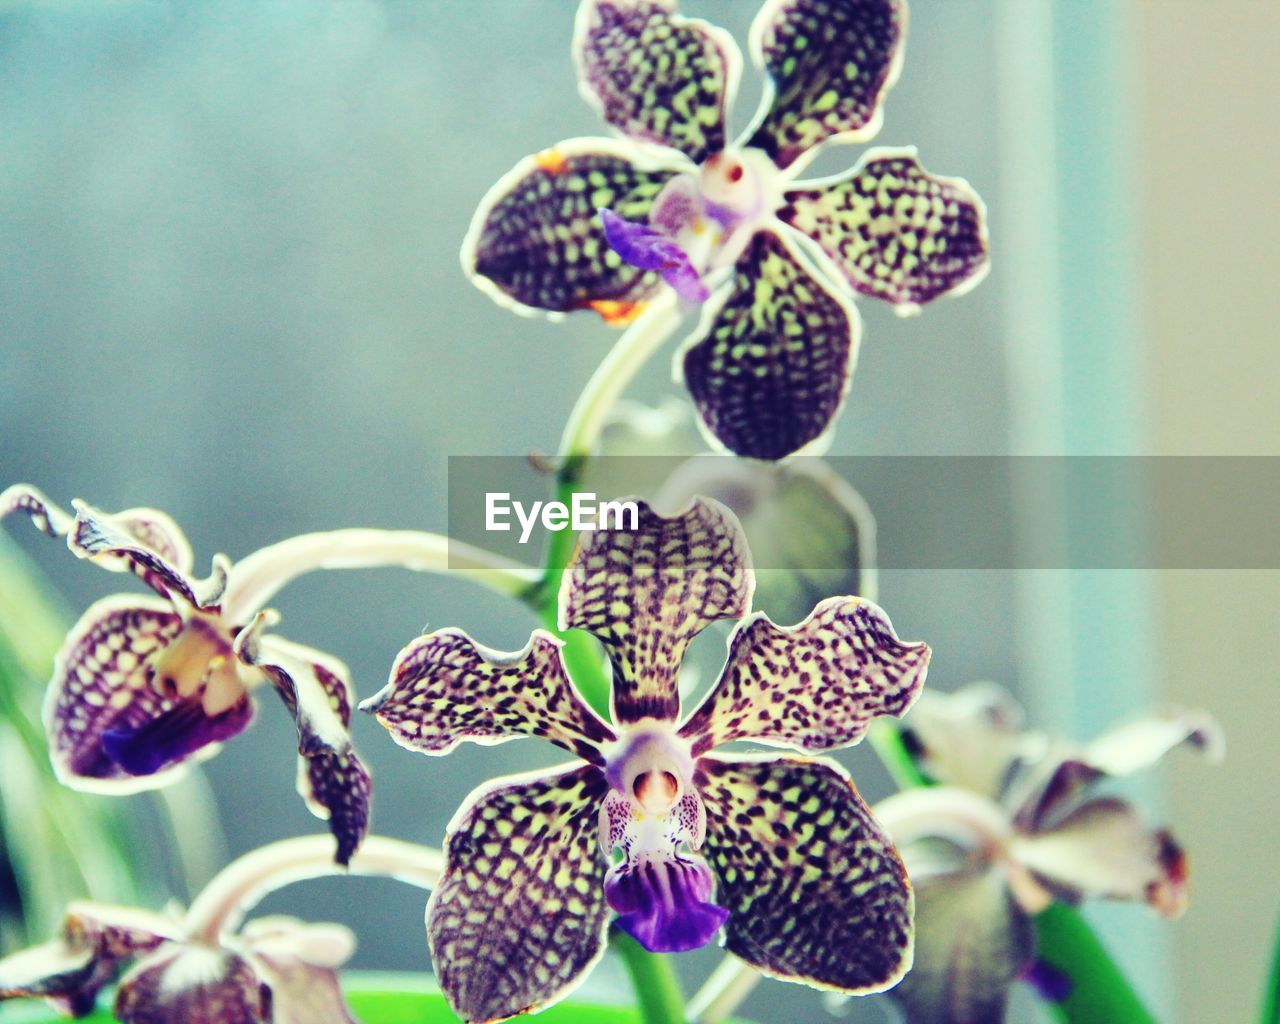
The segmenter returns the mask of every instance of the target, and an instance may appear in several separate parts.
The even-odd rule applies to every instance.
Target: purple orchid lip
[[[658,272],[663,278],[683,299],[702,304],[709,296],[709,292],[687,253],[674,241],[652,226],[629,221],[603,207],[599,212],[607,243],[626,262],[642,270]]]
[[[605,884],[606,901],[619,914],[618,926],[650,952],[685,952],[703,947],[712,940],[728,918],[729,911],[710,902],[713,881],[710,869],[700,860],[673,854],[664,857],[646,856],[634,863],[621,864],[612,871]]]
[[[113,763],[131,775],[140,776],[151,775],[210,744],[228,739],[242,731],[251,712],[247,700],[212,717],[206,713],[198,699],[188,699],[141,726],[117,728],[104,732],[101,738],[101,749]]]

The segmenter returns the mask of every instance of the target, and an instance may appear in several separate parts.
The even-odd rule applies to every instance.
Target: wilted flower
[[[890,994],[903,1006],[909,1021],[932,1024],[986,1024],[1003,1020],[1009,989],[1018,977],[1060,988],[1071,983],[1036,964],[1033,917],[1056,900],[1074,903],[1086,896],[1143,901],[1165,916],[1177,916],[1186,904],[1187,865],[1183,853],[1168,832],[1148,829],[1133,805],[1119,798],[1088,796],[1094,782],[1147,767],[1184,742],[1216,754],[1222,744],[1215,724],[1203,713],[1171,713],[1138,720],[1079,748],[1050,740],[1041,733],[1020,733],[1021,711],[1000,688],[981,683],[951,695],[931,694],[915,708],[902,735],[926,776],[942,785],[906,791],[877,804],[877,812],[902,849],[918,899],[915,967]]]
[[[867,141],[880,128],[882,100],[900,71],[907,18],[905,0],[768,0],[752,26],[749,51],[769,83],[761,109],[742,138],[729,145],[726,125],[740,77],[741,57],[733,39],[715,26],[676,14],[674,0],[583,0],[572,45],[583,94],[624,139],[571,139],[521,162],[483,199],[463,248],[463,266],[491,296],[520,312],[594,309],[612,324],[632,321],[666,283],[686,300],[708,303],[700,326],[676,361],[709,433],[735,454],[780,459],[823,434],[838,413],[852,376],[860,330],[853,293],[874,296],[907,313],[943,294],[974,286],[988,267],[983,203],[964,181],[929,175],[911,149],[870,151],[851,172],[821,181],[793,180],[818,147],[828,141]]]
[[[54,505],[35,489],[19,484],[0,494],[0,516],[23,511],[49,536],[65,538],[71,551],[110,570],[134,572],[159,596],[115,595],[94,603],[72,629],[58,655],[45,703],[44,720],[57,777],[74,788],[116,794],[161,787],[186,764],[212,756],[224,741],[245,730],[255,713],[252,691],[269,682],[294,717],[299,733],[299,789],[313,811],[328,822],[337,841],[336,859],[346,864],[367,830],[370,778],[351,745],[348,729],[354,697],[346,666],[328,655],[262,632],[276,617],[260,607],[296,571],[278,559],[247,559],[235,566],[219,555],[207,580],[193,579],[191,546],[168,515],[146,508],[109,515],[77,501],[74,517]]]
[[[709,753],[726,742],[748,740],[813,754],[857,742],[875,716],[903,714],[923,685],[930,650],[899,641],[883,611],[855,597],[828,598],[800,625],[783,629],[758,613],[738,624],[720,680],[697,708],[681,722],[677,679],[688,644],[711,622],[748,614],[753,587],[749,556],[733,515],[716,503],[702,499],[674,518],[661,517],[639,501],[636,529],[602,529],[585,535],[563,578],[559,625],[587,630],[602,642],[613,664],[612,723],[601,720],[579,697],[565,671],[557,638],[538,630],[524,651],[506,655],[480,646],[460,631],[442,630],[418,639],[399,655],[386,690],[365,704],[403,746],[440,755],[467,739],[489,745],[524,735],[541,736],[582,758],[566,768],[492,782],[474,792],[448,828],[445,873],[427,908],[429,942],[441,987],[465,1021],[491,1021],[550,1004],[577,985],[602,952],[612,907],[620,927],[653,952],[704,946],[724,926],[726,947],[765,973],[849,992],[874,992],[894,983],[911,962],[911,895],[900,860],[842,769],[831,761],[785,756],[732,756]]]

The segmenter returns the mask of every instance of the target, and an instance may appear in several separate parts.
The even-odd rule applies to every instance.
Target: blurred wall
[[[1280,128],[1272,106],[1280,90],[1280,5],[1264,0],[1195,1],[1133,2],[1135,57],[1143,71],[1140,110],[1140,206],[1152,451],[1163,454],[1280,454],[1280,409],[1275,390],[1280,371],[1274,296],[1279,269],[1280,205],[1275,194]],[[1280,825],[1275,794],[1278,668],[1275,639],[1280,598],[1280,573],[1260,572],[1162,572],[1159,585],[1164,628],[1162,671],[1170,699],[1211,707],[1227,729],[1228,761],[1217,770],[1206,770],[1189,758],[1176,758],[1170,774],[1171,818],[1193,857],[1193,902],[1186,919],[1176,928],[1179,1000],[1184,1021],[1243,1021],[1256,1016],[1278,912]]]

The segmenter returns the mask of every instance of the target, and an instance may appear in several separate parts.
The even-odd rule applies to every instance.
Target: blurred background
[[[562,138],[603,132],[577,93],[568,48],[575,4],[567,0],[212,0],[183,3],[0,3],[0,485],[27,480],[62,502],[80,496],[109,511],[144,504],[167,510],[189,533],[201,565],[217,550],[236,557],[294,533],[352,525],[445,529],[448,456],[553,451],[572,401],[613,339],[589,314],[558,325],[512,317],[464,281],[456,253],[477,200],[517,160]],[[1280,7],[1269,0],[914,0],[906,64],[876,144],[917,146],[931,171],[968,178],[990,206],[995,268],[978,291],[906,321],[867,301],[860,367],[831,451],[844,455],[1280,455],[1274,300],[1280,213],[1274,194]],[[1033,722],[1082,739],[1157,702],[1209,707],[1227,727],[1229,760],[1215,769],[1176,755],[1169,773],[1136,784],[1153,816],[1170,822],[1192,855],[1195,886],[1187,918],[1170,926],[1126,905],[1089,911],[1150,1002],[1170,1021],[1245,1020],[1258,1006],[1280,889],[1275,803],[1278,574],[1273,571],[883,570],[878,595],[903,637],[928,639],[936,651],[929,684],[949,690],[981,677],[1006,684],[1028,704]],[[524,609],[456,580],[385,571],[309,576],[280,596],[284,635],[345,658],[364,697],[380,689],[396,651],[426,627],[460,626],[493,648],[522,647],[534,620]],[[375,828],[436,845],[454,808],[484,778],[558,761],[537,743],[462,749],[443,761],[410,756],[362,717],[355,738],[376,776]],[[295,742],[288,715],[268,701],[258,723],[206,768],[230,854],[319,827],[293,793]],[[348,921],[360,934],[359,967],[412,970],[426,966],[421,894],[386,882],[328,880],[273,896],[266,909]],[[92,570],[18,521],[6,530],[48,573],[72,614],[130,582]],[[820,999],[791,985],[764,984],[744,1011],[762,1020],[824,1020]],[[744,0],[687,0],[683,7],[744,35],[757,6]],[[842,754],[869,800],[891,790],[870,752]],[[633,395],[653,402],[674,393],[666,352],[648,368]],[[169,838],[158,824],[142,830],[132,855],[147,863]],[[761,88],[748,69],[734,123],[745,126]],[[865,1000],[847,1011],[853,1020],[886,1020],[883,1000]],[[681,958],[691,987],[716,960],[709,954]],[[857,148],[823,154],[814,173],[847,167]],[[726,633],[701,639],[696,655],[712,665]],[[1088,536],[1064,536],[1064,567]],[[206,845],[220,852],[211,810]],[[1028,999],[1014,1017],[1038,1020]]]

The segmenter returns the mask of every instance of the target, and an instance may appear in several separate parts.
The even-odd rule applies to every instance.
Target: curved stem
[[[287,584],[303,574],[320,569],[347,569],[393,567],[436,573],[457,573],[505,594],[519,596],[537,581],[536,569],[442,535],[427,532],[355,528],[299,535],[255,551],[232,567],[223,599],[225,616],[231,621],[244,621],[258,611]]]
[[[695,1024],[719,1024],[731,1015],[755,988],[763,976],[750,965],[728,953],[688,1005],[689,1020]]]
[[[368,836],[352,859],[349,870],[334,864],[332,836],[314,835],[285,840],[257,849],[235,861],[220,872],[193,902],[185,917],[185,929],[192,939],[213,944],[222,935],[238,928],[249,911],[268,894],[295,882],[326,876],[347,874],[390,877],[424,889],[431,889],[437,884],[443,869],[443,854],[432,848],[379,836]]]
[[[612,941],[613,948],[619,953],[631,978],[642,1020],[647,1024],[683,1024],[686,1020],[684,1001],[676,975],[665,955],[649,953],[629,936],[615,932]]]

